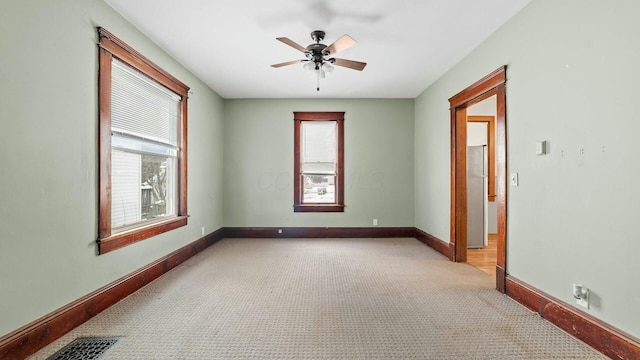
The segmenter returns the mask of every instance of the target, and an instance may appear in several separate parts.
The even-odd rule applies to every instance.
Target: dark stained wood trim
[[[454,246],[454,255],[455,261],[466,261],[467,246],[466,242],[467,238],[466,157],[466,108],[493,95],[497,95],[496,132],[496,196],[498,215],[497,265],[496,280],[497,289],[504,291],[505,278],[507,274],[506,267],[507,197],[506,182],[506,153],[506,93],[505,89],[507,65],[504,65],[449,99],[450,104],[451,140],[451,205],[450,222],[451,242]]]
[[[454,252],[453,244],[445,242],[432,235],[425,232],[421,230],[416,228],[415,231],[415,237],[419,240],[440,253],[450,260],[454,260],[453,256]]]
[[[294,205],[293,203],[294,212],[344,212],[344,116],[345,112],[294,112]],[[337,135],[338,139],[337,146],[338,155],[337,162],[335,192],[336,202],[332,204],[303,204],[303,197],[302,176],[300,155],[301,147],[301,121],[337,121]]]
[[[342,228],[334,227],[330,228],[324,227],[284,227],[280,228],[274,227],[226,227],[224,233],[224,238],[378,238],[401,237],[415,237],[415,228],[411,227],[350,227]],[[280,234],[279,230],[283,231]]]
[[[336,202],[341,209],[335,210],[343,213],[344,209],[344,153],[344,112],[341,117],[337,119],[338,123],[337,129],[338,143],[337,145],[338,149],[337,159],[338,163],[337,166],[336,183]]]
[[[452,160],[451,168],[454,173],[454,182],[451,186],[455,188],[454,211],[453,210],[454,221],[454,233],[451,237],[451,241],[454,245],[454,249],[455,253],[454,257],[456,262],[466,262],[467,258],[468,234],[468,214],[467,191],[467,122],[466,107],[460,107],[453,111],[455,117],[452,126],[455,130],[455,156]]]
[[[35,321],[0,338],[0,359],[23,359],[36,352],[114,304],[156,279],[214,243],[222,239],[223,229],[220,229],[191,243],[132,273],[109,284]]]
[[[187,105],[188,97],[184,96],[180,103],[180,123],[178,127],[178,137],[180,149],[178,156],[178,170],[179,172],[177,181],[178,183],[178,216],[188,216],[187,207],[188,195],[187,197],[188,189],[188,158],[187,154],[188,150],[188,103]]]
[[[106,238],[97,240],[98,246],[99,254],[104,254],[120,248],[149,238],[174,229],[187,225],[187,216],[181,216],[157,223],[154,223],[146,227],[133,229],[129,231],[118,233]]]
[[[295,204],[294,207],[294,212],[344,212],[344,205],[340,205],[330,204],[326,205],[320,204]]]
[[[496,125],[496,194],[497,219],[498,223],[497,227],[498,231],[497,244],[497,267],[503,271],[497,272],[496,284],[503,284],[497,289],[504,292],[507,273],[506,261],[507,241],[507,140],[506,117],[506,95],[505,82],[496,87],[497,102]]]
[[[588,314],[579,310],[564,302],[543,292],[538,289],[511,276],[506,276],[506,294],[513,299],[533,311],[538,313],[543,318],[612,359],[640,359],[640,340],[615,328]]]
[[[99,238],[105,238],[111,236],[111,128],[111,96],[110,92],[104,91],[99,91],[99,138],[98,136],[99,155]],[[99,49],[99,86],[111,89],[112,75],[112,58],[111,54],[103,49]]]
[[[448,100],[453,108],[465,104],[471,105],[472,104],[483,100],[491,95],[483,97],[481,96],[506,81],[506,65],[500,67],[455,95]]]
[[[187,208],[188,176],[187,159],[188,106],[187,102],[189,88],[184,84],[147,58],[103,28],[98,27],[99,43],[99,150],[99,200],[98,253],[102,254],[174,229],[187,224],[188,213]],[[114,57],[123,61],[133,68],[145,74],[154,81],[168,88],[180,96],[180,112],[178,128],[178,142],[179,149],[177,161],[178,168],[177,181],[178,191],[177,198],[178,204],[176,216],[168,220],[146,224],[142,224],[137,228],[117,234],[112,234],[111,213],[111,88],[112,61]]]
[[[458,197],[457,194],[458,190],[456,185],[457,173],[456,169],[457,158],[458,140],[456,122],[456,112],[452,110],[450,113],[450,163],[450,242],[454,249],[454,256],[451,261],[455,261],[455,246],[457,235],[456,233],[458,224],[456,216],[456,202]]]
[[[136,50],[124,42],[102,27],[98,27],[97,30],[99,35],[100,47],[116,56],[116,57],[134,67],[143,73],[157,81],[178,94],[186,97],[188,93],[189,87]]]
[[[300,206],[302,202],[303,192],[302,194],[303,189],[301,185],[302,181],[300,171],[300,158],[301,140],[299,135],[301,132],[301,121],[295,120],[296,113],[294,113],[294,182],[293,180],[294,186],[294,213],[296,210],[296,208]]]
[[[344,120],[344,116],[345,112],[321,112],[318,111],[314,112],[294,112],[294,120],[307,121],[318,121],[339,120]]]

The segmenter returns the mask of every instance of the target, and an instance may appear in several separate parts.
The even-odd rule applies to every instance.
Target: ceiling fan
[[[277,68],[304,62],[304,68],[316,72],[318,81],[317,91],[319,91],[319,79],[325,77],[325,73],[333,71],[333,65],[344,67],[360,71],[364,69],[367,63],[351,60],[336,58],[331,56],[350,47],[354,46],[357,42],[348,35],[344,35],[328,46],[321,43],[325,36],[325,32],[320,30],[311,31],[311,38],[316,42],[309,45],[305,48],[286,37],[278,37],[277,40],[282,42],[305,54],[306,59],[290,61],[271,65],[271,67]]]

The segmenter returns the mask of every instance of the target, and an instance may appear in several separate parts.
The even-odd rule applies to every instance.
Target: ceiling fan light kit
[[[277,68],[304,62],[303,68],[310,71],[317,77],[317,91],[319,91],[319,80],[325,77],[326,73],[333,71],[333,65],[344,67],[360,71],[364,69],[366,63],[357,61],[337,58],[331,56],[350,47],[354,46],[357,42],[348,35],[344,35],[328,46],[321,42],[326,35],[324,31],[316,30],[311,33],[311,39],[316,42],[311,44],[305,48],[286,37],[275,38],[282,42],[305,54],[306,59],[290,61],[271,65],[272,67]]]

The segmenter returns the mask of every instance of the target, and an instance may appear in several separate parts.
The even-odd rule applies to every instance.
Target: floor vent
[[[60,350],[46,359],[49,360],[96,360],[101,359],[124,337],[87,337],[83,338],[78,338],[70,343]]]

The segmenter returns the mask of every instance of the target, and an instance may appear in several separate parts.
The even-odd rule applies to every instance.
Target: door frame
[[[497,104],[495,129],[496,133],[496,187],[497,217],[498,221],[497,232],[496,288],[504,294],[507,273],[506,268],[507,192],[506,184],[507,174],[506,103],[506,64],[479,80],[449,99],[451,119],[451,208],[450,237],[454,250],[454,262],[466,262],[467,258],[467,173],[466,166],[467,122],[466,108],[472,105],[495,95]]]

